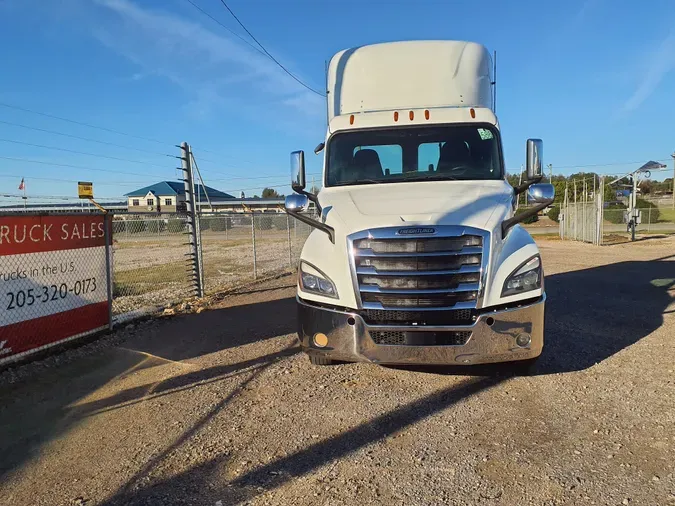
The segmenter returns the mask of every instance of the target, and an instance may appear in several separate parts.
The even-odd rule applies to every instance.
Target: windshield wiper
[[[438,175],[423,177],[425,178],[421,178],[417,181],[436,180],[450,180],[454,181],[459,180],[458,178],[444,174],[443,175],[439,174]]]
[[[371,179],[362,179],[364,180],[359,180],[344,182],[337,183],[332,186],[347,186],[351,185],[370,184],[378,184],[386,181]]]

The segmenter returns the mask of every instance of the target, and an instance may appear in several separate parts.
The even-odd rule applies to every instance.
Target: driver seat
[[[355,152],[353,156],[352,169],[357,178],[362,179],[379,179],[383,177],[383,172],[381,162],[377,151],[370,149],[362,149]]]
[[[437,167],[437,172],[448,172],[460,166],[470,168],[472,164],[472,158],[466,143],[460,139],[453,139],[453,140],[445,142],[440,151]]]

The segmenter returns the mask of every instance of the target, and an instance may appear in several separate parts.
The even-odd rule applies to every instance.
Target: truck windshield
[[[482,180],[503,178],[502,161],[498,133],[491,125],[455,125],[451,126],[390,128],[385,130],[353,131],[335,134],[329,142],[327,152],[326,186],[334,186],[413,181],[446,180]]]

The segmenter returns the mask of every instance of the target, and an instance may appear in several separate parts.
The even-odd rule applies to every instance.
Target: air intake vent
[[[454,331],[438,332],[416,331],[370,331],[371,337],[376,344],[381,345],[396,345],[419,346],[460,346],[466,344],[471,336],[471,331]]]

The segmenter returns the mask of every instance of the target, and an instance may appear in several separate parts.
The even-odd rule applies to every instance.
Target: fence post
[[[204,274],[203,259],[202,236],[201,220],[202,216],[200,210],[196,215],[197,234],[198,242],[197,241],[198,249],[197,248],[198,254],[199,272],[200,278],[201,296],[204,296],[205,292],[205,283]]]
[[[257,257],[255,235],[255,214],[251,211],[252,240],[253,254],[253,280],[257,279]]]
[[[105,257],[106,280],[107,290],[108,314],[108,329],[113,330],[112,308],[113,293],[111,269],[112,265],[111,260],[112,230],[112,215],[106,213],[103,215],[104,225]]]
[[[225,240],[229,239],[228,238],[228,222],[230,218],[228,214],[226,214],[225,217]]]
[[[181,142],[181,162],[182,168],[186,202],[187,219],[189,239],[189,244],[191,248],[191,269],[195,292],[198,297],[203,297],[204,295],[202,279],[200,271],[200,259],[196,221],[196,216],[194,202],[194,186],[192,174],[189,145],[185,142]]]

